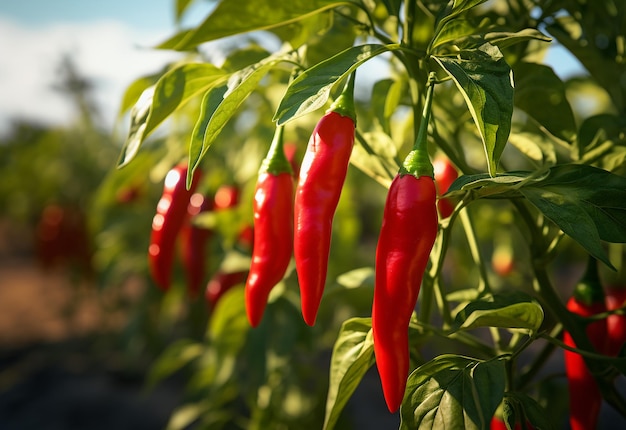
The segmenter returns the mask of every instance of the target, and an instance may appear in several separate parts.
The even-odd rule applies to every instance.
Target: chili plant
[[[158,126],[174,136],[163,149],[164,164],[186,158],[188,188],[196,171],[210,172],[213,165],[227,165],[227,175],[205,179],[197,187],[212,188],[217,182],[242,184],[241,202],[237,217],[215,215],[207,224],[226,225],[253,219],[252,197],[261,160],[267,151],[277,126],[287,141],[302,145],[311,136],[297,185],[308,192],[305,206],[296,191],[295,263],[281,260],[291,251],[282,248],[278,271],[264,236],[266,266],[253,266],[253,274],[272,278],[259,296],[245,295],[243,282],[230,288],[208,312],[207,336],[174,342],[153,368],[153,381],[183,368],[190,379],[188,402],[171,418],[171,428],[183,428],[194,421],[207,428],[388,428],[390,423],[403,429],[448,428],[487,429],[494,422],[540,429],[561,427],[569,418],[567,384],[562,351],[587,368],[604,401],[602,410],[624,421],[626,401],[614,383],[626,368],[619,344],[606,353],[585,327],[623,313],[623,305],[610,306],[608,311],[581,316],[565,306],[589,256],[600,265],[601,276],[621,276],[626,232],[625,124],[626,100],[623,24],[626,8],[623,2],[438,0],[295,0],[215,1],[203,22],[172,35],[155,48],[186,53],[185,60],[168,65],[164,72],[136,79],[123,97],[122,112],[130,111],[130,130],[119,159],[119,168],[129,165]],[[432,160],[444,157],[459,176],[452,184],[433,182]],[[553,52],[566,52],[579,63],[570,72],[551,67]],[[491,261],[504,245],[516,261],[505,270],[494,270]],[[290,219],[291,206],[282,200],[281,206],[261,212],[277,221]],[[358,423],[365,394],[376,418]],[[276,244],[292,244],[291,221],[286,221]],[[345,101],[347,86],[354,95],[348,113],[334,109]],[[176,17],[182,19],[191,1],[176,1]],[[245,315],[247,309],[257,309],[251,328]],[[162,126],[165,119],[183,115],[185,120]],[[324,152],[332,141],[341,158]],[[326,165],[308,175],[317,161]],[[250,255],[238,261],[249,269]],[[329,209],[319,218],[312,211]],[[272,237],[282,230],[275,224]],[[303,229],[313,233],[302,239]]]

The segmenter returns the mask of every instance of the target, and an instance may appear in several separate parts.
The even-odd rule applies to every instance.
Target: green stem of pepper
[[[259,173],[269,173],[275,175],[283,173],[292,173],[292,168],[284,152],[283,145],[283,126],[276,127],[274,136],[267,154],[260,167]]]
[[[435,72],[429,74],[426,91],[426,98],[417,137],[414,146],[405,159],[400,169],[400,175],[411,174],[418,178],[424,176],[434,177],[433,167],[429,157],[427,146],[427,132],[432,108],[432,104],[435,80]]]
[[[603,288],[599,278],[597,261],[593,256],[589,255],[586,270],[579,283],[577,283],[573,292],[573,296],[579,301],[587,305],[591,305],[596,303],[605,301]]]
[[[336,100],[331,105],[327,112],[336,112],[341,115],[351,118],[356,126],[356,115],[354,103],[355,71],[350,74],[350,75],[346,84],[342,92]]]

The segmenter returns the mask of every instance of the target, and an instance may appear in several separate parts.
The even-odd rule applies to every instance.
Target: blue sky
[[[18,117],[53,124],[68,124],[74,116],[71,107],[63,97],[52,89],[56,77],[55,71],[63,54],[70,54],[81,73],[95,83],[95,99],[101,110],[104,127],[113,127],[119,103],[126,86],[136,78],[161,69],[164,64],[179,57],[178,53],[148,49],[153,45],[171,36],[176,30],[173,0],[0,0],[0,50],[4,59],[0,63],[0,133],[6,130],[11,120]],[[192,25],[204,18],[210,6],[206,1],[195,0],[184,17],[183,25]]]
[[[0,50],[4,59],[0,63],[0,133],[6,130],[12,118],[19,117],[55,124],[68,124],[74,116],[71,107],[61,95],[52,90],[57,65],[64,54],[71,54],[80,72],[96,84],[94,97],[102,113],[103,125],[112,129],[122,95],[127,85],[140,76],[160,70],[163,65],[180,57],[179,53],[149,49],[175,33],[174,0],[0,0]],[[185,27],[196,24],[205,17],[211,6],[206,0],[194,0],[181,23]],[[567,75],[577,65],[556,48],[547,60],[560,75]]]

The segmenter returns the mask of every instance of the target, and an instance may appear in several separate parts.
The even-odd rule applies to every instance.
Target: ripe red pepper
[[[433,166],[435,182],[439,196],[445,195],[451,185],[458,177],[458,172],[447,158],[439,157],[433,161]],[[437,204],[441,217],[445,218],[450,216],[454,210],[454,205],[448,198],[439,198]]]
[[[210,310],[213,309],[218,302],[222,295],[235,286],[244,283],[248,275],[248,271],[225,272],[222,270],[218,270],[207,284],[205,292],[205,299]]]
[[[325,286],[332,231],[332,223],[346,176],[355,136],[355,120],[353,102],[354,79],[352,75],[345,90],[329,110],[318,122],[310,138],[300,171],[299,180],[295,195],[294,226],[294,255],[300,288],[302,313],[305,322],[310,326],[314,325]]]
[[[187,209],[187,219],[184,223],[180,231],[182,260],[187,280],[187,289],[190,296],[196,298],[205,279],[206,269],[207,264],[206,257],[206,252],[207,244],[213,233],[210,229],[194,225],[192,219],[199,213],[212,210],[213,206],[213,200],[205,197],[200,193],[196,193],[191,196]]]
[[[622,347],[626,341],[626,315],[612,314],[607,319],[607,343],[605,351],[607,355],[614,356],[618,355]],[[626,288],[622,287],[612,287],[606,289],[606,302],[607,310],[615,310],[624,307],[626,304]]]
[[[293,222],[294,216],[293,201],[294,183],[290,165],[283,150],[282,133],[282,127],[278,127],[267,156],[261,166],[256,187],[253,206],[254,216],[254,245],[250,270],[245,289],[245,298],[247,315],[250,323],[253,327],[257,327],[262,318],[271,289],[282,280],[290,262],[293,250]]]
[[[172,270],[176,240],[187,216],[187,208],[191,197],[199,180],[200,171],[196,168],[190,190],[186,189],[186,182],[187,168],[186,164],[180,164],[169,171],[165,178],[163,194],[157,205],[156,213],[153,219],[150,243],[148,252],[149,258],[149,267],[151,275],[158,287],[165,291],[169,289],[171,282]]]
[[[383,214],[383,221],[376,250],[374,298],[372,312],[372,322],[375,358],[382,385],[384,395],[389,411],[394,412],[399,408],[403,398],[409,369],[408,325],[418,298],[422,279],[438,230],[436,202],[437,195],[431,165],[426,148],[426,133],[432,100],[432,82],[427,95],[424,113],[414,148],[407,157],[399,173],[391,183]]]
[[[596,428],[602,401],[602,394],[593,376],[589,371],[582,355],[565,349],[564,353],[566,374],[569,386],[570,425],[573,430],[591,430]],[[580,282],[576,286],[573,294],[567,303],[567,309],[574,314],[584,317],[589,317],[606,311],[604,293],[597,277],[597,261],[590,257],[587,270]],[[601,352],[605,350],[607,337],[607,326],[606,319],[600,319],[587,325],[586,334],[596,350]],[[565,331],[563,341],[567,346],[576,347],[575,343],[570,334]]]

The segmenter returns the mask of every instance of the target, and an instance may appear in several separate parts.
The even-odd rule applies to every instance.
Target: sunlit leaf
[[[421,366],[411,373],[408,379],[405,397],[400,410],[401,418],[400,430],[437,429],[452,429],[481,430],[489,428],[489,423],[503,397],[506,375],[504,362],[500,360],[483,361],[456,355],[441,355]]]
[[[189,149],[189,164],[187,184],[191,183],[192,175],[213,142],[227,123],[250,94],[254,91],[261,80],[273,66],[288,57],[284,55],[277,55],[268,58],[231,75],[226,85],[206,94],[201,107],[201,112],[193,131]]]
[[[288,24],[341,5],[354,4],[350,1],[324,0],[294,0],[277,2],[272,0],[258,0],[249,2],[231,1],[221,1],[210,15],[196,28],[192,30],[185,30],[157,46],[164,49],[189,50],[202,43],[230,36],[255,30],[265,30],[278,26]]]
[[[549,66],[534,63],[518,62],[513,69],[515,81],[515,105],[523,110],[551,133],[560,138],[571,142],[576,134],[576,126],[574,115],[566,96],[564,84]]]
[[[511,120],[513,109],[513,99],[514,93],[510,68],[496,47],[490,45],[483,46],[481,50],[469,51],[467,58],[434,57],[454,81],[464,98],[482,139],[488,166],[489,173],[495,177],[498,161],[507,141],[511,127]]]
[[[318,109],[324,105],[328,99],[331,91],[337,82],[345,78],[360,65],[370,59],[389,50],[399,48],[395,45],[389,46],[374,44],[367,44],[349,48],[334,56],[302,72],[289,86],[281,102],[273,119],[280,125]]]
[[[541,306],[530,297],[520,293],[521,294],[498,295],[483,299],[476,300],[471,302],[460,311],[455,318],[454,329],[467,329],[479,327],[492,327],[526,329],[534,332],[538,330],[543,321],[544,314]]]
[[[144,140],[154,129],[170,115],[185,104],[191,99],[207,91],[214,86],[225,80],[227,75],[220,69],[213,65],[205,63],[188,63],[170,70],[159,79],[153,90],[151,97],[146,97],[145,100],[140,99],[131,112],[131,130],[123,148],[118,163],[119,168],[131,161],[136,154]]]
[[[323,429],[328,430],[334,428],[341,412],[364,376],[374,363],[373,339],[371,329],[371,318],[354,318],[344,322],[334,346],[331,360],[329,389],[327,399],[325,420]]]

